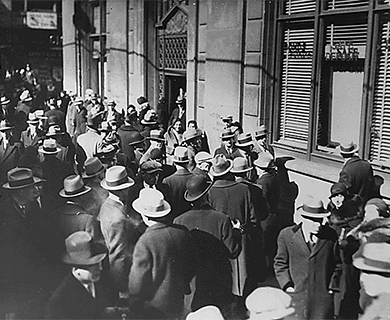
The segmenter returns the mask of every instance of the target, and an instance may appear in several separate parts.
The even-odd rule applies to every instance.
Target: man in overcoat
[[[278,236],[278,249],[274,264],[276,277],[281,288],[292,296],[296,313],[297,319],[334,319],[334,301],[333,292],[338,290],[341,267],[341,262],[338,252],[337,235],[335,231],[327,225],[323,225],[325,218],[330,214],[324,209],[322,201],[309,196],[302,206],[298,209],[297,213],[301,222],[297,225],[283,229]]]
[[[131,267],[129,278],[130,308],[138,313],[138,316],[148,319],[182,319],[184,310],[184,295],[190,293],[189,283],[194,273],[195,265],[194,261],[195,253],[194,246],[188,229],[183,226],[172,224],[167,216],[172,209],[159,190],[149,189],[143,189],[140,193],[140,197],[133,202],[133,208],[142,215],[143,220],[148,227],[137,243],[134,250],[133,263]]]
[[[44,135],[44,134],[39,128],[39,120],[35,113],[30,113],[28,117],[28,118],[27,122],[29,126],[26,130],[21,132],[21,137],[20,139],[23,144],[24,148],[28,148],[26,147],[31,146],[37,147],[39,143],[42,139]]]

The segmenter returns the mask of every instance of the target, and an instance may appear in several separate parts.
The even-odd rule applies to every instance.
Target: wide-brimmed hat
[[[39,147],[38,151],[45,154],[56,154],[60,152],[61,150],[57,145],[57,143],[55,139],[50,138],[43,140],[43,145]]]
[[[7,182],[3,184],[3,188],[8,189],[19,189],[35,184],[46,181],[46,180],[34,176],[32,170],[28,168],[18,168],[19,167],[11,169],[7,173]]]
[[[253,145],[253,141],[252,134],[250,133],[241,133],[243,134],[239,134],[237,138],[237,142],[234,144],[238,147],[244,147],[248,146]]]
[[[6,96],[2,96],[0,99],[0,104],[3,105],[9,104],[11,102]]]
[[[233,160],[233,167],[231,170],[232,173],[243,173],[249,171],[253,169],[248,165],[248,161],[246,158],[242,157],[238,157]]]
[[[353,265],[360,270],[364,270],[373,272],[384,273],[390,273],[390,244],[383,242],[367,242],[362,245],[357,252],[353,255]]]
[[[66,198],[76,197],[85,194],[91,190],[91,187],[87,186],[85,186],[84,182],[81,176],[79,175],[71,175],[67,177],[66,177],[63,182],[63,188],[59,193],[60,196]]]
[[[95,155],[100,159],[104,160],[113,158],[119,151],[119,147],[118,145],[110,144],[106,144],[99,146]]]
[[[21,94],[19,99],[24,102],[27,102],[32,100],[32,98],[30,92],[28,90],[24,90]]]
[[[48,128],[46,135],[48,137],[63,135],[64,135],[64,133],[61,129],[59,125],[53,125],[49,127]]]
[[[139,194],[139,198],[133,201],[132,205],[135,210],[141,214],[153,218],[158,218],[163,217],[170,213],[171,207],[169,203],[165,200],[163,195],[160,191],[150,188],[143,188]]]
[[[207,180],[207,178],[201,175],[195,175],[189,179],[186,184],[186,190],[184,194],[184,196],[185,200],[191,202],[195,201],[203,196],[211,188],[212,184],[212,182]]]
[[[177,146],[174,151],[174,155],[173,162],[178,163],[185,163],[189,162],[188,153],[188,151],[186,147]]]
[[[282,290],[277,288],[271,287],[262,287],[256,289],[247,297],[245,302],[246,306],[250,313],[250,319],[281,319],[295,312],[295,310],[292,306],[292,298],[286,293]]]
[[[137,98],[137,102],[140,106],[141,105],[148,102],[148,100],[143,96],[141,96]]]
[[[330,198],[334,197],[341,194],[342,195],[345,197],[347,194],[347,188],[344,183],[338,182],[331,186],[330,193],[331,193],[329,197]]]
[[[228,121],[232,121],[233,120],[233,116],[231,115],[223,115],[225,116],[221,116],[221,120],[224,122]]]
[[[28,118],[28,120],[26,122],[30,124],[37,124],[39,123],[39,119],[36,115],[34,111],[33,113],[29,113]]]
[[[185,99],[183,95],[179,95],[176,100],[175,103],[180,104],[181,102],[182,104]]]
[[[11,129],[13,128],[10,123],[7,119],[3,119],[5,120],[1,120],[0,123],[0,131],[12,130]]]
[[[62,256],[61,260],[65,263],[70,265],[81,266],[87,266],[96,264],[100,262],[105,258],[107,254],[104,245],[98,243],[94,243],[92,236],[88,232],[84,231],[78,231],[65,238],[66,253]]]
[[[301,215],[303,216],[315,218],[321,218],[329,216],[331,214],[324,207],[322,200],[319,199],[314,197],[308,196],[304,203],[299,207],[297,208],[297,212]]]
[[[114,105],[115,107],[116,103],[115,100],[111,99],[107,101],[107,105]]]
[[[138,131],[134,131],[129,134],[128,141],[129,141],[128,145],[132,146],[138,144],[139,144],[145,141],[145,137],[141,135]]]
[[[385,201],[383,199],[379,198],[371,198],[365,203],[365,207],[369,205],[372,205],[376,207],[378,212],[379,216],[384,217],[388,217],[389,215],[389,207]]]
[[[160,141],[158,142],[165,141],[163,131],[158,129],[155,129],[150,131],[150,135],[147,139],[155,141]]]
[[[143,173],[151,173],[164,171],[162,169],[162,164],[157,161],[153,160],[147,160],[140,165],[140,172]]]
[[[127,174],[126,168],[122,166],[114,166],[110,168],[106,171],[106,173],[105,178],[101,181],[101,185],[104,189],[109,190],[122,190],[130,187],[135,184],[134,183],[134,182]]]
[[[40,109],[39,109],[35,111],[35,114],[38,119],[48,119],[48,117],[44,115],[44,110]]]
[[[234,137],[235,137],[234,131],[233,133],[231,129],[232,128],[228,128],[226,129],[222,132],[220,136],[222,140],[229,140]]]
[[[87,178],[91,178],[96,176],[105,170],[105,168],[101,161],[96,157],[92,157],[92,158],[87,159],[84,164],[84,170],[82,174],[82,178],[86,179]]]
[[[224,318],[221,312],[218,307],[212,305],[208,305],[201,308],[195,311],[189,313],[187,317],[186,316],[186,320],[203,320],[207,319],[214,320],[224,320]]]
[[[337,147],[340,154],[343,155],[351,155],[358,151],[359,150],[359,146],[353,142],[349,142],[347,143],[341,143],[340,146]]]
[[[94,94],[95,93],[93,89],[89,88],[88,87],[85,91],[85,95],[88,96],[90,96]]]
[[[155,125],[157,124],[156,117],[156,112],[154,110],[150,109],[151,110],[148,110],[144,116],[144,118],[139,122],[144,125]]]
[[[270,134],[272,132],[268,131],[268,130],[265,125],[260,125],[260,126],[257,131],[256,130],[254,135],[256,139],[257,139],[263,136]]]
[[[197,153],[194,158],[196,164],[199,164],[205,162],[209,162],[211,163],[213,158],[211,154],[207,152],[203,151],[201,151]]]
[[[272,157],[268,156],[266,153],[264,153],[256,159],[253,163],[256,167],[258,167],[263,170],[272,169],[276,168],[276,166],[275,162]]]
[[[229,172],[230,172],[233,167],[233,161],[229,159],[228,159],[222,154],[217,154],[213,161],[213,164],[210,170],[211,175],[215,176],[216,177],[221,176]]]
[[[183,134],[183,140],[184,142],[188,142],[195,139],[199,138],[203,135],[202,134],[201,130],[195,129],[187,129]]]

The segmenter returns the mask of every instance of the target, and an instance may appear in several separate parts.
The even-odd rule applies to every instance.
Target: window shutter
[[[359,24],[355,24],[341,25],[331,24],[327,26],[326,33],[326,45],[333,45],[338,43],[347,41],[353,44],[353,46],[366,46],[367,34],[367,23],[361,23]]]
[[[390,21],[384,21],[381,25],[380,39],[379,43],[380,47],[377,64],[375,80],[375,87],[373,109],[373,114],[371,131],[370,156],[370,160],[382,161],[390,158],[390,45],[389,41],[390,37]]]
[[[326,9],[331,10],[343,9],[356,8],[367,7],[369,3],[369,0],[328,0]]]
[[[313,49],[314,31],[312,27],[305,29],[286,29],[284,33],[284,54],[283,58],[281,87],[279,135],[280,140],[286,140],[307,143],[308,137],[310,106],[311,86],[311,82],[313,63]]]
[[[288,15],[295,14],[311,12],[315,12],[316,2],[315,0],[287,0],[285,1],[284,10],[284,14]]]

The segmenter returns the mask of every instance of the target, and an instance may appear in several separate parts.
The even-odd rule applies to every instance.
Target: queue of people
[[[0,147],[0,250],[3,261],[0,265],[0,315],[8,319],[98,319],[305,319],[370,319],[385,318],[389,300],[390,258],[390,217],[388,207],[381,195],[371,165],[357,156],[358,146],[353,143],[340,144],[339,151],[345,161],[338,181],[331,188],[327,205],[312,194],[295,210],[298,185],[289,179],[285,163],[292,158],[278,158],[268,140],[269,132],[264,124],[253,133],[243,131],[242,125],[231,116],[222,117],[221,145],[211,153],[206,133],[194,120],[186,121],[185,96],[182,91],[176,100],[177,107],[169,118],[163,111],[163,100],[155,111],[144,96],[137,98],[138,108],[132,105],[121,113],[113,100],[103,100],[89,88],[83,97],[70,96],[68,107],[60,109],[56,99],[49,99],[46,108],[32,108],[28,91],[22,93],[17,108],[9,108],[10,99],[1,96]],[[267,281],[275,276],[279,288],[269,287]]]

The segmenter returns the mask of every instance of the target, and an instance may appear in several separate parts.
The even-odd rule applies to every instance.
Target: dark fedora
[[[225,129],[223,133],[222,131],[220,138],[221,137],[222,140],[229,140],[235,136],[234,132],[232,132],[231,128],[227,128],[229,129]]]
[[[201,175],[194,175],[193,177],[188,180],[186,184],[186,188],[187,190],[185,192],[184,197],[186,201],[191,202],[195,201],[202,197],[211,188],[212,184],[212,182],[208,181],[207,178]]]
[[[244,147],[248,146],[253,145],[253,141],[252,134],[250,133],[243,133],[239,135],[238,134],[237,141],[235,144],[237,147]]]
[[[230,172],[233,167],[233,161],[229,159],[228,159],[222,154],[218,154],[214,159],[213,164],[210,170],[211,174],[216,177],[221,176],[229,172]]]
[[[321,218],[329,216],[331,214],[324,207],[322,200],[312,197],[307,197],[306,201],[301,206],[297,208],[297,212],[298,212],[303,216],[305,216],[315,218]]]
[[[268,131],[268,130],[265,125],[260,125],[259,129],[256,131],[255,132],[255,139],[259,139],[259,138],[269,134],[272,132]]]
[[[129,134],[129,141],[131,142],[127,143],[131,146],[133,146],[141,143],[145,141],[145,137],[141,135],[138,131],[134,131]]]
[[[342,155],[352,155],[359,150],[359,146],[356,144],[352,142],[348,142],[350,143],[341,143],[340,146],[338,146],[339,153]]]
[[[183,134],[183,140],[184,142],[188,142],[195,139],[200,138],[202,136],[202,132],[200,130],[194,129],[187,129]]]
[[[7,182],[3,184],[3,188],[12,190],[15,189],[21,189],[29,186],[35,184],[40,183],[46,181],[46,180],[33,176],[32,170],[28,168],[17,168],[19,167],[11,169],[7,173]]]
[[[382,273],[386,273],[390,274],[390,244],[383,242],[365,242],[353,256],[353,265],[357,268],[364,271],[368,271]]]
[[[92,237],[88,232],[84,231],[77,231],[66,238],[65,243],[66,248],[66,252],[61,259],[65,264],[79,266],[87,266],[96,264],[100,262],[105,258],[107,254],[104,245],[98,243],[94,243]]]
[[[70,198],[80,196],[84,194],[85,194],[91,190],[91,187],[87,186],[85,186],[84,182],[81,176],[77,175],[71,175],[67,177],[66,177],[63,182],[63,188],[59,193],[60,196],[66,198]]]
[[[109,190],[122,190],[130,187],[134,185],[135,182],[129,177],[128,176],[127,172],[125,167],[121,166],[114,166],[109,168],[106,172],[105,178],[101,181],[101,185],[104,189]]]
[[[143,96],[141,96],[137,98],[137,102],[140,106],[141,105],[145,103],[148,103],[148,100]]]
[[[87,178],[91,178],[96,176],[101,173],[105,170],[105,168],[101,161],[96,157],[92,157],[92,158],[87,159],[84,164],[84,171],[82,174],[82,178],[86,179]]]
[[[61,124],[60,123],[60,121],[58,117],[56,116],[51,116],[49,117],[48,118],[48,126],[57,125]]]

